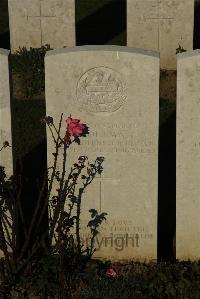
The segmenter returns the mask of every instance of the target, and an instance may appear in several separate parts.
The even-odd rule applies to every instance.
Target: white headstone
[[[200,50],[196,50],[183,53],[177,55],[177,173],[176,182],[177,186],[176,227],[176,255],[177,259],[186,260],[200,260],[200,222],[199,218],[200,212],[200,202],[199,198],[200,190],[200,83]]]
[[[9,52],[8,50],[0,49],[0,148],[2,148],[4,144],[5,141],[8,141],[10,145],[4,148],[0,151],[0,165],[5,167],[6,174],[10,177],[13,173],[13,166],[12,147],[11,120],[10,94],[9,73],[8,58]]]
[[[13,163],[12,146],[12,142],[11,119],[11,114],[10,91],[10,87],[9,64],[8,59],[9,51],[4,49],[0,49],[0,150],[1,148],[0,155],[0,166],[5,167],[5,171],[8,179],[13,173]],[[0,257],[4,256],[2,250],[0,250]],[[10,145],[4,147],[6,141]],[[11,217],[11,216],[8,212],[8,216]]]
[[[75,4],[74,0],[8,0],[11,43],[11,51],[19,50],[19,47],[38,48],[46,44],[50,44],[51,48],[73,47],[75,44]]]
[[[85,46],[72,49],[66,49],[49,51],[45,58],[47,115],[51,115],[58,124],[62,111],[66,117],[70,115],[75,118],[79,118],[89,126],[90,132],[89,136],[81,139],[81,146],[73,145],[68,154],[68,167],[75,163],[79,155],[87,155],[92,163],[98,155],[105,157],[104,168],[101,178],[96,178],[88,188],[83,201],[82,224],[82,236],[86,242],[87,230],[86,225],[89,219],[89,209],[94,208],[101,212],[108,212],[107,221],[101,229],[101,234],[97,237],[95,245],[97,249],[94,257],[109,258],[115,260],[131,259],[148,260],[155,259],[157,255],[157,192],[158,150],[158,123],[159,101],[159,54],[155,52],[116,46]],[[48,136],[48,162],[50,167],[52,161],[54,146],[49,134]],[[64,129],[67,123],[63,122]]]
[[[193,37],[194,15],[194,0],[127,0],[127,45],[130,47],[144,48],[145,49],[159,51],[160,53],[160,65],[162,69],[176,69],[176,49],[180,46],[187,50],[193,49]]]

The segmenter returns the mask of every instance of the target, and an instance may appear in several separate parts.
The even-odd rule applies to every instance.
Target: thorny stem
[[[52,238],[55,237],[56,238],[54,230],[59,217],[58,227],[60,227],[58,233],[58,238],[57,240],[60,245],[59,247],[60,255],[60,262],[61,270],[63,270],[62,266],[63,264],[62,257],[63,259],[63,249],[60,242],[61,232],[62,211],[64,211],[66,198],[69,193],[74,194],[78,178],[82,170],[85,166],[83,161],[80,167],[71,168],[70,174],[73,175],[73,171],[76,170],[76,176],[74,176],[71,183],[70,177],[65,181],[66,168],[67,152],[69,145],[61,140],[60,133],[63,113],[60,119],[58,131],[53,123],[53,127],[57,134],[57,140],[54,136],[51,126],[48,124],[51,133],[54,141],[56,144],[56,153],[54,153],[54,163],[52,169],[51,177],[49,181],[49,185],[46,197],[40,214],[39,221],[36,222],[41,203],[48,178],[46,174],[39,196],[37,204],[31,223],[28,233],[25,231],[26,240],[21,253],[19,260],[20,261],[29,243],[30,238],[35,224],[36,230],[42,221],[45,211],[48,206],[53,184],[56,174],[56,168],[58,160],[59,149],[62,143],[64,144],[63,159],[62,169],[62,173],[60,181],[60,188],[58,191],[58,199],[59,201],[52,216],[50,215],[51,224],[50,229],[50,245],[52,245]],[[81,254],[80,225],[81,203],[83,193],[87,186],[91,183],[95,176],[97,172],[96,163],[97,159],[96,158],[94,165],[90,168],[90,172],[84,183],[82,188],[79,188],[79,192],[78,194],[77,201],[72,202],[70,206],[69,213],[70,216],[75,203],[77,204],[76,219],[75,229],[76,231],[77,246],[79,257]],[[32,257],[41,245],[41,243],[37,238],[30,251],[28,251],[28,257],[17,267],[15,267],[15,274],[19,273],[23,268],[28,264]],[[4,252],[6,259],[8,263],[8,268],[11,275],[13,271],[10,262],[6,242],[4,239]],[[8,230],[7,225],[4,219],[0,220],[0,234],[2,229],[3,230],[2,221],[8,236]],[[94,234],[91,240],[91,247],[89,253],[90,257],[92,254],[92,249],[94,241]],[[20,212],[22,219],[23,224],[24,222],[23,213],[18,200],[17,202],[20,207]],[[47,233],[46,231],[42,236],[43,237],[42,241],[44,242],[44,238]],[[61,280],[62,284],[64,281],[62,276],[63,272],[61,271]],[[5,236],[3,231],[3,238]],[[10,242],[12,241],[8,238]]]
[[[23,248],[22,246],[21,254],[19,258],[20,259],[22,258],[26,250],[29,243],[30,239],[33,229],[34,226],[36,221],[37,221],[37,217],[41,204],[42,200],[42,196],[39,196],[39,199],[37,203],[36,208],[35,208],[33,217],[31,221],[30,228],[29,226],[28,232],[26,236],[26,238]],[[44,188],[42,185],[41,193],[43,193]],[[44,186],[44,183],[43,184]]]
[[[62,138],[60,136],[60,130],[57,130],[57,129],[53,123],[53,126],[55,130],[60,141],[63,142]],[[63,112],[62,115],[63,117]]]
[[[42,203],[44,191],[46,186],[47,180],[47,175],[46,173],[45,178],[43,181],[42,187],[39,194],[39,202],[38,200],[39,204],[41,201]],[[46,201],[47,199],[45,198],[41,214],[40,215],[39,219],[37,219],[36,230],[37,230],[40,224],[42,219],[43,219],[44,213],[46,209],[47,205],[46,206]]]
[[[57,137],[56,144],[56,152],[54,155],[54,163],[49,186],[46,198],[44,202],[43,208],[40,214],[40,215],[39,219],[37,219],[37,215],[41,205],[40,205],[43,198],[43,194],[46,184],[46,178],[43,182],[42,188],[40,194],[39,193],[39,198],[34,214],[30,227],[29,231],[28,236],[24,245],[21,256],[23,256],[24,253],[28,244],[32,231],[34,225],[36,220],[37,220],[36,228],[37,229],[41,222],[41,219],[42,221],[46,209],[48,205],[48,200],[50,196],[52,188],[56,170],[58,154],[59,150],[59,139],[62,120],[63,113],[61,116],[59,124],[59,131],[58,129],[59,136]]]
[[[97,161],[97,159],[96,158],[94,165],[92,167],[90,175],[87,178],[85,183],[84,184],[83,188],[79,188],[78,200],[77,205],[77,211],[76,228],[76,235],[77,241],[78,253],[81,254],[81,248],[80,231],[80,221],[81,205],[82,195],[87,186],[92,182],[95,176],[97,171],[95,166]],[[90,251],[91,253],[91,250]]]
[[[81,202],[82,196],[84,189],[82,188],[80,188],[79,191],[77,203],[77,213],[76,217],[77,215],[76,222],[76,231],[77,245],[78,253],[80,256],[81,252],[81,248],[80,231],[80,218],[81,206]]]
[[[16,275],[26,266],[37,251],[40,247],[40,242],[36,239],[32,249],[32,250],[31,254],[30,252],[27,258],[21,263],[20,264],[17,268],[15,274]],[[44,235],[45,237],[45,234]],[[20,262],[20,259],[19,260]]]
[[[13,250],[12,246],[12,242],[9,231],[8,226],[9,226],[6,220],[5,215],[2,215],[2,219],[1,219],[3,227],[5,228],[5,230],[7,237],[8,241],[7,243]]]
[[[48,205],[49,200],[52,189],[55,176],[56,172],[58,156],[59,152],[59,147],[60,133],[62,121],[63,116],[63,112],[60,119],[58,133],[56,143],[56,152],[54,156],[54,162],[52,170],[52,172],[48,188],[48,190],[45,202],[43,209],[43,210],[39,219],[38,223],[40,224],[40,222],[46,209]]]
[[[15,232],[15,234],[13,234],[13,246],[14,246],[16,242],[17,224],[17,217],[16,212],[18,207],[19,209],[20,215],[23,226],[23,230],[25,237],[27,234],[27,232],[23,215],[22,210],[20,198],[21,198],[22,184],[22,179],[21,175],[17,178],[19,179],[19,183],[17,183],[17,189],[16,200],[14,201],[14,205],[15,213],[13,213],[14,217],[13,218],[13,232]],[[22,165],[21,166],[22,168]]]
[[[1,250],[3,251],[5,258],[5,260],[7,267],[10,278],[12,274],[12,269],[10,261],[10,259],[7,246],[6,244],[6,240],[5,240],[3,228],[2,224],[2,220],[0,218],[0,242]]]
[[[66,166],[67,150],[68,146],[65,142],[64,144],[63,156],[62,173],[62,174],[60,182],[60,187],[58,196],[59,200],[59,202],[56,207],[54,215],[53,214],[52,228],[54,228],[58,219],[61,207],[62,201],[64,202],[64,197],[65,197],[63,193],[63,187],[65,176],[66,170]],[[50,238],[51,241],[52,239],[52,235],[53,231],[51,231]]]
[[[85,159],[78,168],[77,176],[74,178],[72,183],[69,187],[69,180],[71,174],[72,176],[74,170],[72,167],[68,178],[65,183],[64,187],[63,189],[63,184],[65,175],[66,155],[64,157],[63,169],[62,184],[60,190],[61,190],[60,195],[60,203],[58,206],[59,209],[57,210],[58,212],[58,217],[60,212],[60,215],[59,224],[60,229],[58,233],[59,235],[61,231],[61,223],[60,223],[62,220],[61,214],[64,210],[65,204],[65,199],[73,187],[73,192],[72,192],[73,194],[75,190],[75,186],[77,183],[78,178],[81,172],[84,167]],[[74,205],[74,202],[70,207],[69,213],[69,217],[71,217],[71,213]],[[77,211],[77,212],[79,216],[76,216],[79,218],[78,221],[79,222],[80,222],[80,211],[81,210]],[[76,237],[79,239],[79,248],[80,246],[80,236]],[[80,204],[81,206],[81,196],[80,198]],[[77,230],[79,230],[79,225],[78,223],[78,227]],[[79,195],[82,196],[82,194]],[[79,207],[79,209],[80,209],[80,205]],[[65,150],[64,153],[65,155]],[[78,203],[77,204],[78,206]],[[57,222],[57,219],[56,220]]]
[[[69,211],[69,217],[71,217],[71,215],[73,208],[75,204],[74,200],[73,202],[70,206]],[[75,190],[75,183],[69,187],[72,187],[70,188],[71,190],[73,186],[73,190],[72,192],[74,195]]]
[[[6,266],[7,264],[8,274],[10,278],[12,274],[12,267],[10,261],[10,253],[8,252],[8,248],[9,246],[12,250],[14,247],[14,239],[13,241],[14,235],[14,231],[12,237],[10,237],[10,235],[8,227],[12,228],[12,226],[10,222],[9,221],[9,217],[1,208],[0,215],[0,250],[2,250],[4,254],[5,260]],[[9,184],[7,187],[6,181],[3,179],[1,182],[1,190],[3,193],[5,189],[6,190],[9,192],[9,199],[13,197],[12,194]],[[10,201],[8,199],[7,204],[7,211],[10,212],[11,217],[12,219],[14,215],[13,212],[12,202],[13,204],[14,200]],[[5,234],[6,234],[8,241],[6,239]],[[4,229],[5,229],[5,233],[4,234]],[[2,200],[3,202],[3,198],[2,196]]]
[[[48,127],[51,133],[54,143],[58,144],[57,143],[56,138],[55,138],[52,130],[51,125],[48,124]]]
[[[17,205],[19,209],[21,219],[23,228],[23,231],[26,238],[27,236],[27,232],[25,222],[23,213],[22,208],[20,201],[17,201]]]
[[[8,144],[10,143],[5,142],[1,148],[0,149],[1,152],[5,147],[12,147]]]

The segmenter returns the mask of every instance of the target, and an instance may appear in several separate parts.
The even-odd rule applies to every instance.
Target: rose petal
[[[68,123],[66,124],[70,124],[71,122],[71,118],[69,116],[65,121]]]
[[[75,119],[71,118],[71,122],[74,124],[76,124],[80,122],[80,119]]]
[[[108,268],[106,271],[105,275],[108,277],[113,277],[111,278],[116,277],[117,277],[117,274],[113,268]]]

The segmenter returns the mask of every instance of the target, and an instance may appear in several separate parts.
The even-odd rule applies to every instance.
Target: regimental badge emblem
[[[122,78],[121,74],[117,71],[113,69],[106,67],[97,67],[90,69],[81,76],[78,82],[77,87],[77,100],[79,105],[82,110],[89,112],[113,112],[119,109],[123,104],[126,99],[125,89],[125,85]]]

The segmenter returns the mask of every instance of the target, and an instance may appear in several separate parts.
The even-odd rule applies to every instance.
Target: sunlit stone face
[[[145,1],[137,0],[127,0],[127,46],[158,51],[160,52],[160,66],[164,69],[176,69],[176,49],[180,46],[187,50],[193,49],[193,37],[194,15],[194,0],[143,0]]]
[[[197,50],[184,53],[178,55],[177,90],[177,144],[176,149],[177,151],[176,182],[176,255],[177,259],[184,260],[199,260],[200,256],[199,248],[200,244],[200,220],[199,222],[200,204],[199,196],[200,188],[200,113],[200,87],[199,83],[200,77],[200,50]]]
[[[19,48],[24,46],[28,48],[38,48],[43,45],[50,44],[51,48],[73,47],[75,44],[75,4],[74,0],[8,0],[9,14],[9,18],[11,41],[11,47],[12,51],[18,50]]]
[[[80,155],[87,155],[91,163],[98,156],[105,157],[103,173],[95,178],[84,194],[81,218],[81,238],[86,246],[90,243],[89,231],[87,225],[90,215],[88,210],[93,207],[99,212],[108,212],[107,221],[103,223],[100,232],[95,241],[96,252],[94,257],[105,258],[110,258],[114,260],[130,259],[149,260],[156,258],[157,240],[157,202],[158,124],[159,86],[159,60],[158,53],[112,46],[108,47],[100,46],[94,47],[77,47],[77,49],[50,51],[45,59],[46,81],[46,92],[47,114],[53,116],[55,122],[58,123],[62,112],[67,116],[78,118],[89,126],[90,136],[81,139],[81,145],[73,145],[69,148],[67,167],[70,168]],[[52,161],[53,143],[48,135],[48,162],[50,167]]]

